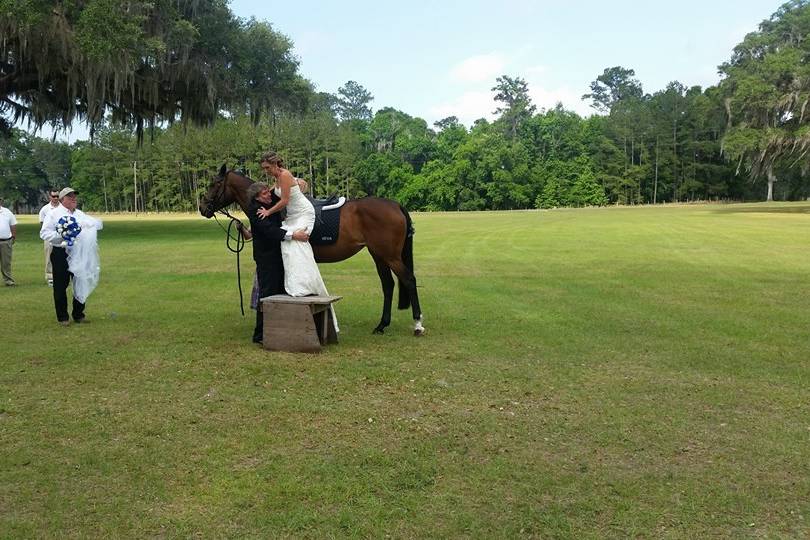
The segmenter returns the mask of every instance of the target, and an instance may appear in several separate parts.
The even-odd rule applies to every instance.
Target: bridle
[[[220,187],[213,197],[207,198],[205,207],[206,213],[211,215],[222,230],[226,232],[226,248],[231,252],[236,254],[237,282],[240,299],[240,310],[243,317],[245,316],[241,276],[240,254],[244,247],[246,241],[240,232],[241,220],[231,215],[225,208],[224,203],[220,209],[215,209],[215,206],[221,204],[225,194],[227,174],[214,181]],[[227,229],[221,224],[217,216],[217,212],[230,219]],[[236,227],[237,231],[235,235],[232,232],[232,227]],[[232,245],[233,240],[236,246]]]
[[[205,213],[215,217],[215,212],[220,212],[231,217],[224,209],[224,203],[222,203],[222,199],[224,199],[227,175],[215,179],[214,185],[219,189],[210,198],[206,197]],[[222,204],[222,208],[218,209],[214,207],[219,204]]]

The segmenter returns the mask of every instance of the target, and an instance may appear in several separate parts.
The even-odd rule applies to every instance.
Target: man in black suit
[[[284,283],[284,270],[280,242],[285,241],[308,241],[309,236],[305,230],[289,232],[281,227],[281,217],[279,212],[270,215],[266,218],[261,218],[256,212],[261,208],[270,208],[274,203],[274,195],[268,185],[258,181],[249,187],[247,193],[249,199],[248,216],[251,226],[251,231],[253,239],[253,257],[257,267],[256,271],[259,285],[259,298],[277,294],[285,294]],[[256,314],[256,324],[252,338],[254,343],[261,343],[263,332],[263,314],[259,305]]]

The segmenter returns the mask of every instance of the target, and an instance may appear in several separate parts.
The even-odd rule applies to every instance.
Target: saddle
[[[340,224],[340,209],[346,201],[345,197],[334,194],[326,199],[317,199],[307,196],[315,210],[315,221],[314,228],[310,236],[310,243],[314,245],[326,245],[333,244],[338,240],[338,236]]]

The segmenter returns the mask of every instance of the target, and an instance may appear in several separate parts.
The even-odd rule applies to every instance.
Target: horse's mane
[[[252,183],[255,183],[255,181],[249,177],[240,170],[236,169],[232,169],[227,172],[229,172],[248,180]]]

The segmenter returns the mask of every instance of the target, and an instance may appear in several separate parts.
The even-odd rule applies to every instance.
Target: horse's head
[[[207,218],[213,217],[216,212],[234,202],[236,199],[229,186],[227,181],[228,173],[224,163],[219,172],[214,178],[207,191],[200,199],[199,208],[200,214]]]

